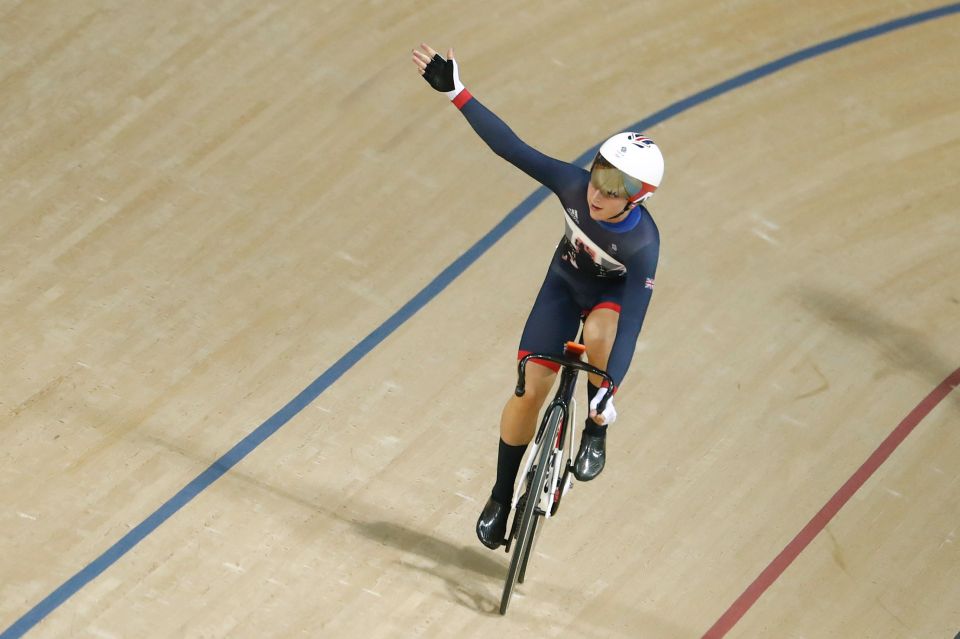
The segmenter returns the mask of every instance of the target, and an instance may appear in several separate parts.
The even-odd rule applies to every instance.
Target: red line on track
[[[955,388],[960,385],[960,369],[957,369],[920,402],[900,423],[860,467],[793,539],[760,574],[704,635],[702,639],[719,639],[725,636],[762,595],[780,576],[794,560],[825,527],[837,513],[925,417]]]

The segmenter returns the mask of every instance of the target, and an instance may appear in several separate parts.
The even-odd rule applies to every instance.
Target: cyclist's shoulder
[[[660,236],[658,228],[652,217],[644,210],[641,220],[629,234],[629,240],[626,247],[625,262],[628,271],[639,268],[645,270],[649,268],[654,268],[659,259],[660,245]]]
[[[658,227],[650,211],[642,205],[639,205],[640,213],[639,221],[633,229],[629,232],[630,242],[633,247],[637,250],[658,248],[660,243],[660,235]]]

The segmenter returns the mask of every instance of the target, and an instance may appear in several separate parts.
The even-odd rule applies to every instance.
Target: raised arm
[[[420,50],[413,50],[413,60],[424,79],[436,90],[444,93],[461,112],[478,135],[495,153],[556,193],[566,183],[583,170],[575,166],[550,157],[523,142],[509,126],[477,100],[463,85],[459,77],[459,69],[452,48],[448,50],[446,60],[426,44],[420,44]]]

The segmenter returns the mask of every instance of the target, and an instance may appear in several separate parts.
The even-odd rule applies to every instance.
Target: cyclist
[[[518,358],[533,352],[561,355],[564,342],[575,339],[583,319],[583,338],[591,364],[607,371],[614,381],[614,387],[605,387],[599,378],[588,378],[589,410],[574,467],[575,476],[582,481],[593,480],[605,466],[607,426],[617,418],[612,398],[627,372],[651,297],[659,253],[659,232],[644,203],[660,185],[664,165],[660,150],[652,140],[636,132],[623,132],[603,142],[588,171],[545,155],[522,141],[506,124],[484,106],[463,86],[452,48],[445,59],[425,43],[412,52],[415,65],[431,87],[446,94],[476,132],[493,151],[551,190],[559,199],[564,212],[565,232],[557,247],[521,337]],[[524,453],[535,432],[539,412],[552,387],[559,367],[547,361],[527,371],[527,391],[523,397],[510,396],[501,416],[496,482],[476,524],[477,536],[486,547],[496,548],[505,543],[506,526],[516,477]],[[602,414],[596,408],[605,395],[611,395]]]

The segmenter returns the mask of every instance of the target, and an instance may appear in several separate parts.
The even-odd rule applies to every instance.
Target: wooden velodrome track
[[[960,17],[957,5],[898,24],[889,22],[943,6],[923,1],[767,3],[399,2],[47,2],[0,2],[0,305],[0,531],[0,631],[3,637],[641,637],[952,638],[960,629],[960,396],[951,393],[960,361],[960,180]],[[666,178],[651,204],[664,243],[656,292],[610,436],[610,466],[595,483],[576,486],[540,539],[530,574],[505,618],[496,613],[507,556],[479,546],[472,529],[493,478],[499,412],[512,386],[516,341],[562,226],[553,197],[519,206],[538,186],[486,150],[457,112],[417,76],[408,52],[420,42],[456,48],[465,84],[524,138],[550,155],[573,161],[607,136],[674,105],[645,129],[665,150]],[[534,209],[453,279],[434,280],[511,212]],[[699,93],[778,59],[780,63],[707,94]]]

